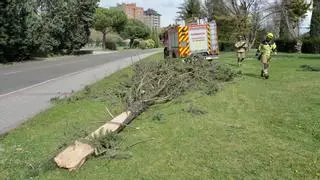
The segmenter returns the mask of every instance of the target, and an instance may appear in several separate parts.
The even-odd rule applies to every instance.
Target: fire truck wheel
[[[172,58],[177,58],[177,57],[175,52],[172,53]]]
[[[165,47],[164,50],[164,57],[165,59],[169,57],[169,55],[170,55],[167,47]]]

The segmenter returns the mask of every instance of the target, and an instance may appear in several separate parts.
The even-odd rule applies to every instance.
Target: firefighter
[[[248,46],[246,41],[244,40],[243,36],[239,35],[241,36],[238,36],[238,41],[235,43],[235,47],[237,51],[237,55],[238,65],[241,66],[241,64],[244,60],[246,58],[246,54],[245,54],[247,50]]]
[[[261,42],[257,51],[256,55],[261,62],[262,66],[261,75],[261,77],[265,77],[263,78],[267,79],[269,78],[269,74],[268,69],[269,71],[269,65],[271,60],[271,56],[274,54],[275,55],[277,54],[276,49],[277,47],[273,39],[274,39],[274,35],[272,33],[268,33],[266,36],[265,40]]]

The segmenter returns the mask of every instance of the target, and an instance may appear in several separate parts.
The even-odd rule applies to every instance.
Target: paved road
[[[77,91],[83,89],[86,85],[91,84],[123,68],[128,66],[141,59],[161,51],[162,50],[134,50],[108,54],[80,56],[76,57],[64,57],[54,60],[24,63],[11,66],[0,66],[0,134],[5,133],[19,126],[19,125],[40,112],[45,110],[51,106],[50,101],[51,98],[59,96],[64,93],[69,93],[73,91]]]
[[[126,51],[115,53],[107,54],[89,55],[74,57],[66,57],[58,58],[55,60],[33,62],[29,62],[21,64],[17,64],[13,66],[0,66],[0,95],[6,94],[19,89],[36,84],[71,73],[83,70],[84,69],[93,67],[104,64],[108,62],[117,60],[133,56],[137,54],[152,52],[155,50],[147,50],[143,51],[139,50],[135,50],[133,51]]]

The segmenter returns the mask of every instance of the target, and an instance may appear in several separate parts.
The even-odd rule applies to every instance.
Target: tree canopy
[[[57,0],[53,1],[49,0],[36,0],[32,1],[28,0],[13,1],[7,0],[0,1],[0,62],[22,60],[27,59],[36,54],[46,55],[50,53],[70,53],[81,48],[87,43],[93,20],[93,16],[99,0]]]
[[[115,31],[119,33],[123,29],[127,22],[127,17],[124,12],[119,9],[115,8],[109,8],[111,9],[105,8],[97,8],[97,9],[94,15],[94,29],[101,32],[103,35],[103,46],[105,49],[106,40],[106,36],[108,32]]]
[[[310,4],[305,1],[307,0],[283,0],[281,4],[278,8],[281,14],[280,34],[280,38],[285,39],[297,39],[299,35],[297,33],[301,19],[303,19],[310,8]]]
[[[179,9],[178,14],[178,19],[184,20],[188,22],[191,22],[197,19],[200,19],[202,16],[201,1],[199,0],[184,0],[184,2],[177,8]]]
[[[108,30],[113,30],[117,32],[120,32],[124,27],[127,22],[127,17],[125,13],[119,9],[115,8],[108,9],[106,8],[97,8],[97,9],[94,16],[94,28],[98,31],[102,32],[106,32]]]
[[[127,24],[126,24],[122,33],[121,33],[124,38],[127,38],[131,40],[131,46],[132,44],[134,39],[139,39],[139,38],[143,39],[148,37],[150,35],[151,31],[149,27],[142,22],[138,20],[133,19],[129,19]]]

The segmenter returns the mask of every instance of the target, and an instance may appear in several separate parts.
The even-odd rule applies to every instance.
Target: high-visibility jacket
[[[262,56],[263,55],[270,56],[272,54],[270,53],[276,52],[276,49],[277,47],[274,41],[269,41],[265,40],[259,45],[258,52],[259,54],[260,52]]]

